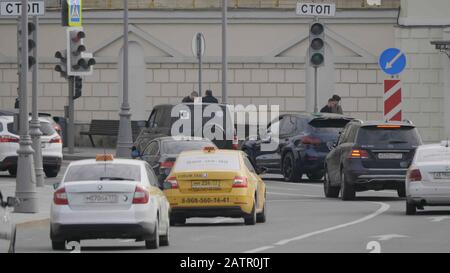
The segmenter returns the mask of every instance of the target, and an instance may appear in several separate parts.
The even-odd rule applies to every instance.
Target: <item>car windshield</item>
[[[56,133],[56,132],[52,126],[49,122],[40,122],[40,129],[44,137],[45,136],[50,136]],[[18,135],[19,133],[15,130],[14,129],[14,124],[12,123],[8,123],[7,126],[10,133]]]
[[[208,153],[210,154],[198,155],[183,155],[178,158],[176,162],[175,169],[176,172],[196,171],[213,170],[231,170],[235,171],[240,169],[239,158],[237,154],[216,154]]]
[[[359,130],[358,135],[357,143],[362,145],[379,146],[403,146],[401,145],[417,146],[421,144],[420,138],[416,128],[408,126],[395,127],[391,128],[382,128],[374,126],[367,127],[363,127]]]
[[[140,181],[140,166],[127,164],[96,163],[98,164],[80,165],[76,165],[72,166],[68,169],[65,177],[64,182],[94,181],[103,180],[117,180],[136,181]]]
[[[416,161],[418,162],[437,161],[449,161],[450,159],[450,148],[442,147],[441,148],[426,150],[422,150],[418,152]]]
[[[179,154],[184,151],[199,150],[200,150],[207,146],[216,146],[209,141],[165,141],[162,146],[163,146],[162,152],[165,154]]]

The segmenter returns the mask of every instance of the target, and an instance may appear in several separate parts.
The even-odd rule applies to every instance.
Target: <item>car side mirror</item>
[[[55,183],[52,185],[54,190],[58,189],[60,185],[60,183]]]
[[[269,168],[263,167],[258,167],[257,170],[256,169],[258,175],[264,174],[267,173],[268,169]]]
[[[163,185],[163,190],[172,189],[172,184],[168,182],[164,182]]]

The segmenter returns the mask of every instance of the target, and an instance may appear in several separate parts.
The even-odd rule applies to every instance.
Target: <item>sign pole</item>
[[[227,89],[228,85],[227,80],[228,60],[227,51],[227,15],[228,1],[226,0],[222,0],[222,103],[227,104],[228,100],[228,96]]]
[[[314,68],[314,113],[318,113],[318,68],[316,65]]]
[[[199,63],[199,96],[201,99],[202,95],[202,60],[203,42],[202,35],[203,34],[199,33],[197,35],[197,55]]]
[[[31,147],[32,142],[29,133],[29,119],[27,85],[28,59],[28,8],[22,8],[21,21],[21,60],[20,95],[20,133],[19,149],[17,152],[18,156],[16,186],[16,196],[21,202],[13,209],[17,213],[34,213],[38,212],[36,188],[36,179],[33,161],[33,155],[34,151]],[[28,0],[22,0],[22,7],[28,7]]]
[[[73,97],[74,95],[74,91],[75,77],[73,76],[69,76],[68,79],[68,103],[69,101],[68,114],[69,121],[68,126],[68,132],[67,136],[68,144],[68,148],[69,154],[73,154],[74,152],[74,134],[75,136],[74,127],[74,101]]]

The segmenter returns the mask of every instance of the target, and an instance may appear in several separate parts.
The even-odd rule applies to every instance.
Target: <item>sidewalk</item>
[[[95,158],[97,154],[105,154],[103,153],[116,155],[116,149],[114,148],[105,148],[83,147],[75,147],[75,150],[73,154],[69,154],[68,152],[68,148],[67,147],[63,149],[63,159],[66,160],[74,160],[91,159]]]

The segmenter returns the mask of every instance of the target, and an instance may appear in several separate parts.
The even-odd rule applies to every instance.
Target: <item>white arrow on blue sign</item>
[[[399,74],[405,69],[406,65],[406,56],[400,49],[396,48],[388,48],[382,53],[379,59],[379,65],[380,67],[386,74],[391,75],[397,75]]]

